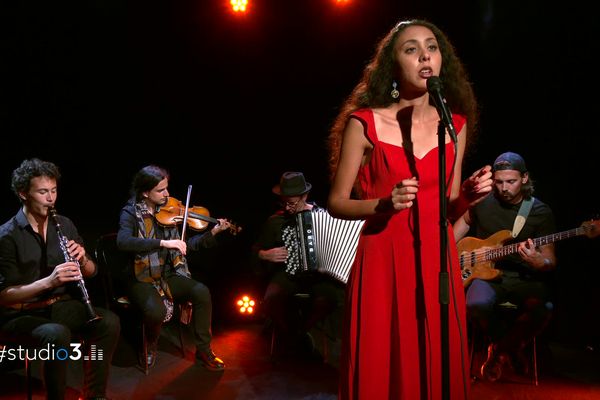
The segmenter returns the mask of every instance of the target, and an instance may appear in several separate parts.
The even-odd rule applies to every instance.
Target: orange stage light
[[[254,308],[256,303],[253,299],[246,295],[245,295],[236,301],[236,305],[240,314],[244,314],[248,315],[254,313]]]
[[[236,12],[237,13],[245,13],[247,10],[248,4],[248,0],[230,0],[231,7],[232,11]]]

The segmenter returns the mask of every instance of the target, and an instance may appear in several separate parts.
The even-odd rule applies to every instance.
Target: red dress
[[[434,148],[421,159],[405,153],[405,148],[378,141],[372,110],[358,110],[353,115],[365,124],[368,138],[374,146],[371,161],[360,169],[358,178],[364,200],[389,196],[394,185],[404,179],[416,176],[419,181],[417,200],[409,210],[386,216],[370,218],[365,224],[347,286],[347,310],[344,342],[340,372],[340,399],[377,399],[436,400],[442,398],[441,349],[441,326],[438,282],[440,269],[439,216],[438,147]],[[451,226],[448,232],[450,286],[449,324],[450,399],[467,399],[469,389],[468,366],[469,362],[466,333],[464,292],[458,264],[457,252]],[[446,146],[446,174],[450,176],[454,153],[454,145],[449,142]],[[466,120],[457,114],[452,117],[458,133]]]

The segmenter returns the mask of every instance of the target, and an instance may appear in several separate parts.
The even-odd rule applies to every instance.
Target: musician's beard
[[[504,202],[508,204],[515,204],[518,195],[513,193],[509,191],[503,191],[499,193],[498,194],[499,198]]]

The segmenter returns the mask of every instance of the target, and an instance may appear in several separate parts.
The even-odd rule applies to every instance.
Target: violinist
[[[180,303],[190,301],[192,305],[192,323],[197,363],[211,371],[223,371],[225,363],[215,355],[211,347],[211,316],[212,308],[211,297],[208,287],[202,283],[192,279],[185,257],[188,250],[194,251],[215,246],[217,242],[215,236],[231,228],[231,224],[225,219],[218,219],[212,228],[182,241],[177,225],[169,226],[161,225],[157,218],[160,208],[169,202],[168,182],[170,174],[164,169],[154,165],[149,165],[138,171],[133,178],[131,190],[131,198],[121,211],[117,241],[119,249],[131,255],[131,279],[128,286],[129,300],[142,311],[147,345],[147,360],[139,360],[150,368],[156,363],[158,341],[162,324],[172,313],[173,301]]]

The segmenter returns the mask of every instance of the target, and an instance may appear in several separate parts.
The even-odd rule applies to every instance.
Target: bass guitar
[[[472,237],[466,237],[457,242],[460,268],[464,287],[467,287],[473,279],[493,280],[498,278],[501,274],[500,270],[494,268],[495,261],[517,252],[520,243],[504,244],[513,238],[510,230],[501,230],[490,236],[486,239],[480,239]],[[600,235],[600,221],[596,220],[585,221],[580,227],[533,239],[533,243],[537,247],[555,242],[560,240],[583,235],[592,238]]]

